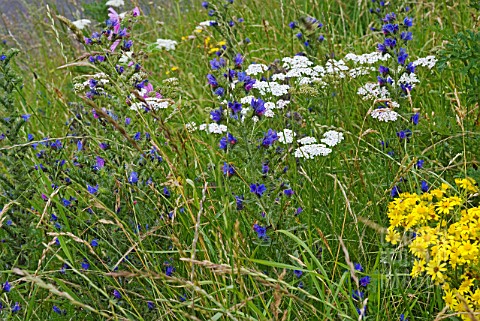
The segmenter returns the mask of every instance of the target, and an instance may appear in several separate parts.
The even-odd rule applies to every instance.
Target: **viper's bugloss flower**
[[[319,42],[323,42],[325,39],[324,35],[320,35],[317,39]]]
[[[401,47],[397,55],[397,60],[400,65],[404,65],[408,56],[406,49],[402,48]]]
[[[210,61],[210,65],[212,70],[217,70],[226,66],[226,60],[223,58],[217,59],[219,58],[216,58]]]
[[[104,167],[105,165],[105,161],[102,157],[98,156],[96,158],[96,165],[97,169],[100,169]]]
[[[266,239],[268,238],[266,234],[267,230],[266,231],[266,227],[261,226],[257,224],[254,224],[253,229],[257,234],[258,238],[262,239]]]
[[[269,171],[269,167],[267,163],[263,163],[262,166],[262,174],[267,174]]]
[[[386,38],[384,41],[385,48],[386,47],[394,48],[396,45],[396,39],[394,38]]]
[[[20,306],[19,302],[15,302],[15,303],[11,310],[13,312],[11,313],[16,313],[20,311],[21,310],[21,306]]]
[[[218,87],[214,92],[214,94],[221,97],[224,96],[225,92],[224,88],[222,87]]]
[[[54,305],[52,308],[55,313],[62,315],[66,315],[66,310],[62,310],[58,307]]]
[[[414,62],[410,62],[405,68],[406,68],[406,70],[409,74],[414,73],[415,73],[415,70],[416,66],[412,63]]]
[[[272,145],[273,145],[273,143],[279,139],[279,137],[275,131],[271,129],[269,129],[267,133],[264,136],[263,141],[262,139],[262,144],[264,147],[268,147]]]
[[[287,197],[291,197],[294,193],[295,192],[291,189],[287,189],[283,191],[284,193]]]
[[[359,281],[359,285],[363,287],[367,287],[370,284],[371,280],[370,276],[364,276],[366,277],[362,277]]]
[[[239,196],[235,195],[236,207],[237,210],[243,210],[244,206],[243,201],[244,203],[244,196],[242,195]]]
[[[171,194],[167,187],[164,187],[163,190],[163,195],[167,198],[168,198],[172,195]]]
[[[266,191],[267,190],[264,184],[250,184],[250,191],[259,197],[261,197]]]
[[[98,192],[99,187],[98,184],[95,186],[91,186],[87,184],[87,189],[90,194],[94,194]]]
[[[422,180],[421,183],[421,188],[422,192],[426,193],[427,191],[428,193],[429,188],[428,183],[424,180]]]
[[[140,11],[138,7],[135,7],[132,11],[133,18],[134,17],[136,17],[140,15]]]
[[[81,264],[81,266],[83,270],[88,270],[90,266],[90,265],[87,259],[85,258],[84,258]]]
[[[293,29],[297,28],[297,23],[293,21],[289,23],[289,26],[292,30]]]
[[[414,125],[418,125],[420,117],[420,114],[419,113],[415,113],[415,114],[411,116],[411,121]]]
[[[223,174],[228,177],[233,176],[235,173],[235,168],[231,165],[226,162],[224,162],[224,165],[222,167]]]
[[[236,68],[240,68],[244,60],[244,58],[239,52],[234,58],[234,63]]]
[[[423,167],[425,161],[421,159],[417,161],[415,165],[418,169],[424,168]]]
[[[403,321],[408,321],[408,318],[405,318],[404,314],[401,314],[400,317],[400,319],[398,320]]]
[[[389,72],[390,71],[389,68],[381,65],[379,68],[379,72],[384,76],[386,76]]]
[[[386,14],[386,15],[382,20],[383,22],[388,23],[392,22],[396,20],[396,14],[393,12],[391,13]]]
[[[400,192],[399,188],[395,185],[392,189],[390,193],[391,197],[394,198],[398,197],[399,196],[399,192]]]
[[[398,30],[398,25],[394,24],[386,24],[382,26],[382,31],[384,34],[385,35],[395,34]]]
[[[233,102],[229,102],[227,103],[228,109],[229,107],[234,115],[235,115],[240,112],[241,112],[242,108],[242,104],[239,102],[235,101]]]
[[[377,45],[377,51],[382,53],[383,54],[387,53],[388,49],[384,44],[380,43],[378,44]]]
[[[218,109],[216,109],[210,112],[210,116],[211,120],[212,120],[218,123],[222,120],[222,109],[220,108]]]
[[[130,174],[128,178],[128,182],[132,184],[134,184],[138,182],[138,174],[137,172],[134,172],[130,173]]]
[[[209,3],[205,1],[203,1],[201,5],[202,5],[203,8],[208,9]]]
[[[175,267],[174,267],[169,264],[166,266],[165,273],[168,276],[172,276],[175,271],[176,271]]]
[[[411,92],[412,88],[413,88],[411,84],[405,83],[406,84],[402,84],[404,83],[400,84],[400,87],[404,93],[406,93]]]
[[[212,74],[208,74],[207,76],[207,80],[210,86],[211,85],[213,87],[217,87],[218,85],[218,83],[216,79]]]
[[[365,295],[364,292],[363,292],[359,290],[353,290],[352,293],[352,297],[354,300],[358,300],[363,299],[364,295]]]
[[[254,111],[254,112],[257,116],[261,116],[265,114],[266,110],[265,105],[264,107],[265,103],[262,99],[258,98],[259,99],[252,98],[251,102],[250,104]]]
[[[303,275],[303,272],[300,270],[294,270],[293,272],[296,277],[299,278]]]
[[[99,244],[97,239],[93,239],[90,244],[92,247],[97,247]]]
[[[413,26],[413,18],[405,17],[403,21],[404,26],[408,28]]]
[[[364,270],[361,264],[359,263],[355,263],[354,266],[354,270],[361,272],[365,271]]]
[[[303,35],[301,32],[299,33],[297,33],[296,36],[298,39],[302,39]]]
[[[10,292],[11,288],[11,286],[9,282],[7,281],[3,284],[2,288],[4,292]]]
[[[118,298],[118,300],[122,298],[121,294],[118,290],[114,289],[113,291],[113,295],[117,300]]]
[[[296,216],[303,212],[303,211],[302,207],[298,207],[295,212],[295,216]]]
[[[411,40],[413,39],[412,32],[405,32],[405,31],[401,33],[400,38],[404,41],[406,42]]]

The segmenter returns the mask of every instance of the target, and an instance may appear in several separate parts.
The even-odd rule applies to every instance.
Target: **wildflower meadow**
[[[6,1],[0,2],[0,272],[0,320],[374,320],[383,321],[480,320],[480,2],[475,0],[318,0],[103,1],[33,2],[23,0],[17,9]]]

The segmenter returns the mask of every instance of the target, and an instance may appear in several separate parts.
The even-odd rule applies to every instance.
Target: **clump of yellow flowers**
[[[461,179],[455,179],[457,190],[444,183],[440,188],[430,190],[422,194],[402,193],[388,205],[388,216],[390,223],[386,237],[386,241],[394,245],[399,243],[403,235],[414,235],[408,246],[409,250],[415,259],[410,275],[414,278],[426,274],[436,284],[442,287],[444,301],[452,311],[459,312],[463,320],[472,320],[469,316],[476,312],[480,312],[480,209],[477,202],[479,189],[474,180],[468,177]]]

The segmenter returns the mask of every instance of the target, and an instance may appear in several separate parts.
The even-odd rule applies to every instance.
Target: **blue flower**
[[[398,187],[395,185],[392,189],[390,193],[391,197],[394,198],[398,197],[399,196],[399,192],[400,192]]]
[[[61,315],[65,315],[66,314],[66,310],[62,310],[58,307],[54,305],[52,308],[54,312]]]
[[[14,306],[13,306],[11,310],[13,314],[14,313],[19,312],[21,310],[21,306],[20,306],[19,302],[16,302]]]
[[[387,22],[392,22],[396,20],[396,14],[392,12],[392,13],[385,14],[387,15],[381,20],[384,22],[389,23]]]
[[[414,125],[418,125],[419,121],[420,115],[419,113],[415,113],[415,114],[411,116],[411,120]]]
[[[404,65],[408,56],[408,55],[405,49],[401,47],[397,55],[397,60],[400,65]]]
[[[269,167],[267,163],[263,163],[265,164],[262,164],[262,174],[267,174],[269,171]]]
[[[258,238],[266,240],[268,238],[266,234],[267,230],[266,231],[266,227],[261,226],[257,224],[254,224],[253,229],[257,234]]]
[[[166,267],[165,274],[168,276],[172,276],[176,269],[172,266],[169,263]]]
[[[163,195],[167,198],[168,198],[172,195],[171,194],[167,187],[164,187],[163,190]]]
[[[361,272],[365,271],[364,270],[360,263],[355,263],[354,266],[354,270]]]
[[[267,133],[264,136],[263,141],[262,139],[262,144],[264,147],[268,147],[272,145],[273,145],[273,143],[279,139],[278,135],[277,134],[274,130],[270,129],[269,129]]]
[[[99,244],[97,239],[93,239],[90,244],[91,244],[92,247],[97,247]]]
[[[96,158],[96,165],[97,169],[99,169],[103,168],[105,164],[105,160],[102,157],[98,156]]]
[[[225,93],[225,91],[223,87],[218,87],[214,92],[214,94],[220,97],[223,97]]]
[[[211,85],[213,87],[217,87],[218,85],[218,83],[216,79],[212,74],[208,74],[207,76],[207,80],[210,86]]]
[[[429,188],[428,183],[424,180],[422,180],[421,183],[421,188],[422,192],[426,193],[427,191],[428,193]]]
[[[205,1],[203,1],[201,5],[202,5],[203,8],[207,9],[209,5],[209,3]]]
[[[412,63],[414,62],[410,62],[409,65],[408,63],[406,67],[405,67],[407,71],[409,74],[414,73],[415,73],[415,68],[416,66]]]
[[[244,60],[244,57],[239,53],[234,57],[234,61],[235,67],[240,68]]]
[[[250,187],[250,191],[255,194],[259,197],[261,197],[267,189],[266,188],[264,184],[251,184]]]
[[[419,169],[423,168],[424,163],[425,161],[421,159],[419,160],[418,160],[415,166]]]
[[[388,74],[389,72],[389,68],[381,65],[379,68],[379,72],[384,76]]]
[[[294,270],[293,272],[296,277],[299,278],[302,276],[303,272],[300,270]]]
[[[296,37],[299,39],[301,39],[303,36],[304,35],[300,32],[296,34]]]
[[[386,38],[384,41],[385,48],[386,47],[394,48],[396,45],[396,39],[392,38]]]
[[[252,98],[251,102],[250,104],[253,109],[255,114],[258,116],[263,116],[266,111],[266,109],[264,105],[266,103],[261,99],[260,98],[256,99]]]
[[[62,198],[62,202],[65,207],[67,207],[71,205],[71,202],[68,200],[64,198]]]
[[[403,21],[404,26],[408,28],[413,26],[413,18],[405,17]]]
[[[383,31],[384,35],[395,34],[398,29],[398,25],[390,24],[384,24],[382,28],[382,33]]]
[[[118,290],[114,289],[113,291],[113,295],[116,299],[120,299],[122,298],[121,294]]]
[[[404,314],[401,314],[400,317],[400,321],[408,321],[408,318],[405,318]]]
[[[8,292],[10,292],[11,288],[11,286],[9,282],[7,280],[3,285],[2,287],[3,291]]]
[[[411,130],[407,129],[405,130],[403,130],[399,132],[397,132],[397,136],[401,139],[408,139],[411,135],[412,134]]]
[[[128,180],[128,182],[132,184],[134,184],[138,182],[138,174],[137,172],[133,172],[129,175]]]
[[[360,286],[365,287],[367,287],[369,283],[370,285],[371,279],[369,276],[364,276],[366,277],[362,277],[359,281]]]
[[[98,184],[95,186],[91,186],[87,184],[87,189],[90,194],[94,194],[98,192],[99,187]]]
[[[21,116],[24,121],[28,121],[31,116],[31,114],[24,114],[26,115],[21,115]]]
[[[378,51],[384,54],[387,53],[388,49],[387,48],[384,44],[380,43],[378,44],[377,45],[377,51]]]
[[[229,177],[235,174],[235,170],[234,167],[226,162],[224,162],[224,164],[222,168],[223,174]]]
[[[6,55],[1,55],[0,57],[0,61],[3,61],[7,58]]]
[[[244,207],[244,203],[243,205],[244,200],[244,196],[243,195],[239,196],[236,195],[235,197],[236,205],[236,209],[238,210],[242,210]]]
[[[216,58],[210,61],[210,65],[212,70],[217,70],[221,68],[226,66],[226,62],[224,58],[219,58],[221,59]]]
[[[138,141],[139,140],[141,139],[141,134],[142,133],[138,132],[134,135],[133,139]]]
[[[230,108],[234,115],[235,115],[240,112],[241,112],[242,108],[242,104],[236,101],[232,102],[228,102],[227,104],[228,108]]]
[[[293,21],[289,23],[289,26],[292,30],[293,29],[297,28],[297,23]]]
[[[365,295],[362,291],[358,290],[353,290],[352,293],[352,297],[354,300],[358,300],[363,299],[364,295]]]
[[[151,301],[147,301],[147,306],[149,310],[153,310],[155,308],[155,304]]]
[[[81,264],[82,269],[84,270],[88,270],[90,266],[90,265],[86,258],[84,258]]]
[[[287,189],[283,191],[284,193],[287,197],[291,197],[294,193],[295,192],[291,189]]]
[[[400,38],[404,41],[406,42],[411,40],[413,39],[412,32],[405,32],[405,31],[401,33]]]

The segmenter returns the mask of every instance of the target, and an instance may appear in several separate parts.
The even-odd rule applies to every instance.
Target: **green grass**
[[[14,68],[24,81],[15,91],[15,115],[32,114],[13,144],[8,139],[0,141],[1,164],[2,177],[28,186],[12,199],[1,185],[0,246],[0,283],[11,282],[11,292],[0,292],[0,318],[7,320],[159,320],[359,320],[356,308],[368,307],[365,320],[399,320],[402,313],[410,320],[460,320],[460,316],[443,316],[442,291],[425,277],[413,279],[409,276],[413,260],[405,245],[394,247],[384,241],[390,192],[396,184],[402,191],[419,192],[422,179],[433,187],[466,175],[478,175],[480,136],[477,120],[478,104],[467,103],[467,76],[452,68],[445,70],[418,68],[420,82],[411,93],[411,101],[399,98],[401,119],[384,124],[367,115],[376,104],[360,99],[356,92],[365,82],[376,82],[377,71],[357,78],[329,79],[325,85],[298,86],[291,81],[290,104],[275,117],[241,123],[229,117],[224,121],[239,142],[226,152],[218,149],[220,135],[186,131],[185,123],[209,123],[209,113],[221,104],[205,81],[215,54],[209,52],[206,37],[214,45],[225,39],[231,51],[245,56],[244,68],[253,62],[269,65],[306,49],[287,24],[309,14],[323,23],[325,40],[309,59],[324,66],[327,54],[341,60],[347,53],[372,53],[384,35],[369,30],[376,18],[368,12],[370,1],[246,0],[229,7],[225,20],[243,17],[246,21],[220,33],[210,26],[200,33],[193,31],[200,22],[211,19],[199,4],[173,0],[160,8],[147,4],[149,15],[141,16],[129,31],[135,53],[153,86],[174,103],[166,109],[150,113],[131,111],[125,101],[134,86],[115,72],[117,50],[105,63],[87,66],[77,63],[86,60],[85,52],[100,50],[77,43],[68,27],[56,18],[52,6],[49,19],[44,8],[31,8],[35,28],[28,33],[18,28],[0,49],[22,46]],[[413,40],[408,45],[409,60],[436,54],[455,33],[478,26],[478,14],[466,2],[444,1],[421,2],[393,1],[388,12],[411,6]],[[257,148],[269,128],[281,131],[284,127],[319,140],[328,129],[340,130],[346,138],[327,156],[308,160],[292,157],[293,150],[299,146],[276,143],[274,148]],[[107,73],[110,83],[106,87],[111,96],[88,100],[73,90],[79,76],[83,82],[99,71]],[[352,291],[357,290],[356,278],[371,276],[364,300],[353,300]],[[157,38],[178,40],[175,51],[149,50]],[[30,147],[45,137],[62,140],[63,148]],[[269,191],[260,198],[252,195],[249,184],[264,183]],[[260,239],[253,229],[254,223],[267,227],[268,240]],[[221,170],[225,161],[235,167],[236,173],[228,179]],[[409,140],[399,140],[396,133],[409,127],[413,133]],[[245,196],[244,209],[238,211],[234,196]],[[409,118],[417,110],[421,115],[420,123],[414,127]],[[94,170],[97,155],[105,160],[105,168]],[[139,182],[131,185],[128,181],[131,172],[138,172]],[[99,185],[99,193],[89,194],[86,185]],[[153,145],[162,161],[149,159]],[[99,21],[85,35],[105,28]],[[15,301],[23,307],[16,314],[10,311]],[[179,78],[176,85],[162,82],[171,77]],[[295,192],[289,199],[282,192],[289,187]],[[54,305],[67,312],[63,316],[52,311]],[[419,159],[426,160],[423,169],[413,166]],[[45,172],[33,168],[41,162],[48,168]],[[72,206],[64,206],[63,199],[75,198]],[[102,107],[111,110],[115,117],[102,114]],[[354,271],[353,263],[361,263],[363,271]],[[261,172],[266,160],[270,169],[266,175]],[[76,146],[80,136],[84,146],[80,152]],[[110,149],[100,149],[99,143],[109,143]],[[27,143],[27,133],[34,134],[33,142]],[[92,117],[92,108],[100,115],[101,120]],[[59,273],[65,263],[71,267],[64,273]],[[170,266],[175,268],[170,277],[165,274]],[[237,90],[232,101],[244,96]],[[131,138],[141,131],[141,141]],[[114,297],[113,290],[120,292],[121,300]],[[252,42],[246,45],[240,41],[248,37]],[[85,257],[90,268],[81,267]],[[293,214],[300,207],[304,210],[298,216]],[[45,153],[41,159],[36,154],[43,149]],[[62,167],[54,161],[67,160]],[[388,147],[382,148],[380,141],[388,142]],[[304,272],[296,278],[294,270]],[[146,301],[155,303],[150,310]],[[195,39],[181,39],[195,34]]]

